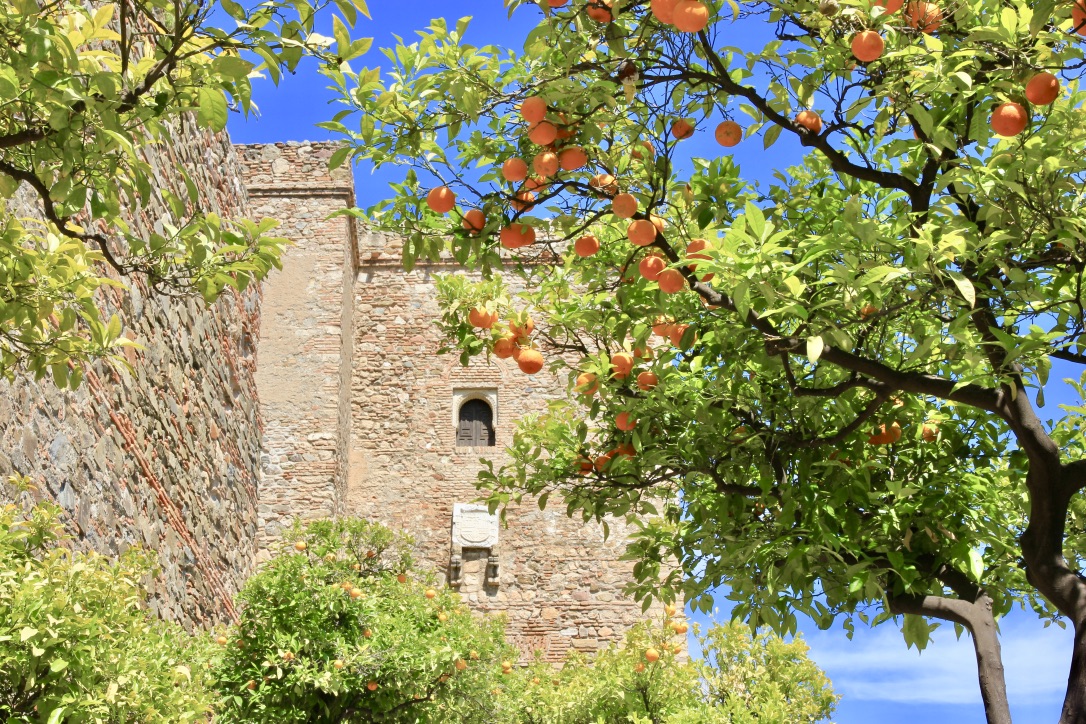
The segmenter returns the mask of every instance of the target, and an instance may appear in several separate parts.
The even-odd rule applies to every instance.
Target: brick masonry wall
[[[288,143],[237,147],[245,169],[245,179],[254,213],[279,219],[283,226],[276,232],[294,241],[283,256],[283,271],[274,271],[264,283],[257,381],[264,425],[259,514],[262,550],[296,519],[333,516],[341,511],[347,476],[349,416],[349,379],[352,357],[353,306],[350,302],[355,271],[354,220],[347,218],[327,219],[332,212],[354,205],[353,182],[349,169],[329,173],[326,166],[335,144]]]
[[[255,336],[259,323],[259,291],[254,288],[242,295],[227,292],[211,310],[200,300],[179,301],[151,296],[137,283],[127,293],[108,289],[101,296],[106,307],[121,314],[128,335],[147,349],[129,354],[135,374],[96,363],[78,391],[58,391],[50,383],[19,377],[12,383],[0,382],[0,476],[15,470],[34,479],[39,495],[53,498],[67,511],[67,522],[79,546],[113,554],[136,544],[158,551],[162,573],[152,590],[152,607],[165,617],[203,626],[222,620],[232,613],[231,597],[250,572],[255,555],[257,467],[260,438],[255,386]],[[184,195],[184,186],[173,170],[184,165],[203,191],[203,205],[228,218],[249,214],[236,156],[226,136],[179,129],[172,143],[152,153],[158,185]],[[133,218],[136,228],[146,232],[165,214],[162,208],[152,206]],[[29,203],[18,212],[34,213]]]
[[[474,485],[483,457],[503,465],[516,419],[564,394],[565,382],[546,370],[534,376],[523,375],[513,360],[476,361],[464,369],[455,354],[437,355],[442,340],[434,322],[440,316],[431,274],[457,272],[452,265],[422,264],[408,274],[401,269],[398,243],[377,235],[360,235],[360,274],[355,291],[355,361],[352,382],[352,429],[347,511],[406,530],[417,538],[421,561],[445,577],[451,554],[453,504],[475,502],[480,496]],[[642,616],[640,606],[621,595],[630,578],[631,564],[618,560],[625,549],[623,524],[611,521],[611,536],[605,540],[600,526],[568,518],[562,501],[553,498],[542,513],[534,500],[528,499],[507,512],[508,527],[499,530],[499,586],[484,586],[486,551],[465,550],[462,594],[475,610],[507,613],[509,638],[528,659],[538,650],[549,661],[560,661],[570,649],[592,651],[617,638]],[[454,398],[458,390],[495,390],[497,398],[496,446],[475,448],[455,446]]]

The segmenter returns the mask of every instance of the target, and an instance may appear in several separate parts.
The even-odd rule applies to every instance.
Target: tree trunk
[[[1075,626],[1075,637],[1072,657],[1066,692],[1060,719],[1060,724],[1086,724],[1086,622],[1077,622]]]
[[[975,619],[970,631],[973,639],[978,668],[978,678],[988,724],[1010,724],[1011,718],[1001,655],[1001,648],[992,611],[992,600],[985,595],[972,605],[976,609],[984,609]]]
[[[967,628],[973,640],[978,669],[978,678],[987,724],[1011,724],[1011,720],[999,640],[992,611],[992,600],[981,591],[975,601],[937,596],[900,596],[890,600],[891,611],[900,614],[912,614],[955,622]]]

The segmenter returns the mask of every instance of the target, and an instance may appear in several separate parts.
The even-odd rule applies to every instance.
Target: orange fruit
[[[643,371],[637,376],[636,381],[640,390],[644,391],[648,391],[654,388],[658,382],[658,378],[656,374],[650,371]]]
[[[257,683],[253,680],[249,680],[246,685],[246,688],[250,690],[255,690],[257,687]]]
[[[402,584],[407,582],[407,578],[406,574],[401,573],[396,576],[397,581]]]
[[[500,338],[494,342],[493,349],[493,353],[500,359],[507,359],[513,356],[516,346],[514,338],[510,336]]]
[[[552,151],[543,151],[535,156],[533,160],[533,169],[538,176],[545,178],[555,175],[559,168],[559,162],[558,155]]]
[[[694,124],[687,119],[678,119],[672,124],[671,133],[675,138],[680,140],[689,138],[693,135],[695,128]]]
[[[657,281],[659,276],[667,267],[666,261],[662,257],[655,255],[650,255],[641,260],[638,266],[638,270],[643,278],[649,281]]]
[[[436,590],[432,589],[426,589],[424,595],[427,599],[431,599],[435,598],[437,594]]]
[[[1035,105],[1050,105],[1060,94],[1060,84],[1058,78],[1051,73],[1042,72],[1033,76],[1025,86],[1025,96],[1028,102]]]
[[[879,308],[871,304],[866,304],[860,309],[861,318],[865,319],[878,313],[879,312]]]
[[[682,339],[690,325],[686,324],[675,324],[670,327],[668,336],[669,340],[674,347],[681,347]]]
[[[655,150],[651,142],[645,140],[637,142],[631,153],[631,157],[637,160],[641,160],[645,158],[652,159],[655,155]]]
[[[531,141],[537,145],[546,146],[553,143],[557,137],[557,127],[548,121],[544,120],[533,124],[529,127],[528,136]]]
[[[431,190],[428,194],[427,199],[427,204],[432,211],[441,214],[446,214],[454,208],[455,204],[455,195],[452,190],[445,186],[441,186]]]
[[[618,186],[614,176],[604,173],[595,175],[589,180],[589,187],[601,194],[607,196],[614,196],[618,191]]]
[[[1077,0],[1072,10],[1072,27],[1077,34],[1086,36],[1086,0]]]
[[[333,667],[338,670],[342,670],[346,664],[341,660],[337,659],[332,662]]]
[[[367,690],[372,692],[377,690],[379,686],[376,681],[369,681],[366,685]]]
[[[448,619],[448,615],[444,612],[439,612],[437,615],[437,619],[441,622],[446,622]]]
[[[597,457],[594,462],[594,466],[597,471],[602,471],[607,468],[614,456],[614,452],[610,451]]]
[[[666,223],[663,218],[652,213],[649,218],[650,221],[660,234],[662,234],[666,227]]]
[[[636,359],[647,360],[651,360],[653,357],[652,349],[649,347],[634,347],[633,354]]]
[[[548,0],[549,7],[554,8],[558,8],[564,6],[568,0]]]
[[[673,294],[679,292],[684,289],[687,285],[686,281],[681,272],[676,269],[666,269],[659,274],[657,281],[661,290],[667,294]]]
[[[520,182],[527,178],[528,166],[526,162],[519,158],[511,158],[504,162],[502,169],[502,175],[505,180],[511,182]]]
[[[596,375],[591,373],[582,373],[576,378],[575,387],[574,389],[584,395],[589,396],[594,395],[598,389],[598,385]]]
[[[1025,129],[1029,121],[1029,117],[1024,107],[1018,103],[1008,102],[999,105],[993,111],[990,122],[993,131],[1001,136],[1008,137],[1016,136]]]
[[[661,22],[670,25],[673,21],[674,10],[678,0],[651,0],[650,9],[655,18]]]
[[[615,353],[611,358],[611,365],[613,376],[618,379],[623,379],[631,374],[634,362],[633,358],[629,353],[623,352]]]
[[[888,426],[885,424],[880,425],[877,432],[869,437],[868,443],[872,445],[883,445],[895,443],[899,441],[901,437],[902,431],[899,423],[894,422]]]
[[[454,664],[455,668],[460,671],[466,670],[469,667],[466,661],[462,659],[457,659]],[[565,2],[565,0],[561,0],[561,2]]]
[[[544,359],[539,351],[532,349],[526,349],[521,352],[516,361],[521,371],[529,375],[533,375],[541,371],[544,365]]]
[[[660,657],[660,654],[658,650],[654,648],[649,648],[644,652],[644,656],[645,660],[651,663],[658,661]]]
[[[856,59],[862,62],[868,63],[878,59],[883,54],[885,47],[885,42],[879,33],[873,30],[865,30],[854,35],[851,44],[851,49],[852,53]]]
[[[637,419],[632,419],[629,412],[622,412],[617,415],[615,423],[617,428],[622,431],[630,431],[637,427]]]
[[[509,203],[515,211],[529,211],[535,206],[534,202],[536,198],[536,194],[531,191],[521,191],[515,195],[513,200]]]
[[[617,216],[624,219],[628,219],[632,217],[637,213],[638,207],[638,201],[633,195],[626,193],[622,193],[615,196],[612,202],[612,213]]]
[[[543,179],[538,177],[530,177],[524,183],[524,188],[529,191],[534,191],[548,188],[549,184]]]
[[[614,18],[612,8],[612,0],[589,0],[586,10],[588,16],[597,22],[604,23],[612,22]]]
[[[653,333],[657,336],[665,338],[668,336],[672,323],[667,322],[667,320],[659,316],[655,321],[652,327]]]
[[[358,599],[363,595],[361,590],[357,588],[352,588],[349,593],[350,597],[353,599]]]
[[[299,541],[294,544],[295,550],[301,552],[307,550],[307,545],[305,541]]]
[[[803,110],[795,118],[795,123],[800,126],[817,135],[822,131],[822,120],[816,112],[809,110]]]
[[[593,461],[581,455],[576,462],[576,474],[580,476],[586,476],[590,474],[594,468]]]
[[[743,133],[742,127],[736,122],[729,120],[725,120],[716,127],[715,134],[716,141],[723,147],[734,147],[741,141]]]
[[[891,14],[900,10],[904,3],[904,0],[874,0],[873,6],[876,6],[885,8],[887,14]]]
[[[475,307],[469,311],[468,318],[469,323],[475,328],[490,329],[497,320],[497,315],[489,312],[483,307]]]
[[[905,6],[905,14],[908,25],[912,28],[920,30],[925,33],[932,33],[939,29],[943,18],[941,9],[938,4],[922,1],[910,2]]]
[[[643,219],[632,221],[627,230],[627,235],[630,241],[637,246],[646,246],[650,245],[655,241],[657,234],[657,228],[651,221]]]
[[[501,230],[499,237],[501,246],[510,249],[514,249],[533,244],[536,239],[534,227],[519,223],[512,223]]]
[[[522,323],[511,319],[508,325],[510,332],[514,337],[520,338],[524,338],[529,336],[533,333],[535,328],[534,321],[531,317],[526,317]]]
[[[929,423],[925,423],[922,427],[922,439],[926,442],[935,442],[938,437],[938,425],[933,422]]]
[[[698,0],[679,0],[674,7],[672,22],[679,31],[687,33],[696,33],[702,31],[709,23],[709,10],[707,6]]]
[[[228,643],[228,641],[227,637],[223,636],[219,636],[215,639],[217,644],[224,646]]]
[[[563,150],[558,154],[558,160],[562,169],[568,171],[575,171],[587,165],[588,161],[588,157],[585,151],[579,147],[571,147]]]
[[[598,252],[600,248],[600,241],[593,235],[589,234],[578,238],[574,245],[574,251],[580,257],[584,258],[592,256]]]
[[[545,100],[537,96],[527,98],[521,103],[520,110],[522,116],[528,123],[538,123],[544,120],[547,110],[547,105]]]
[[[675,615],[677,611],[677,606],[674,604],[667,604],[664,609],[666,617],[671,617]]]
[[[471,236],[475,236],[482,231],[486,224],[485,214],[480,209],[471,209],[465,213],[462,222],[462,226]]]

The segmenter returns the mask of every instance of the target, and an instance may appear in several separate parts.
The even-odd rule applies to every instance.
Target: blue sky
[[[811,656],[826,670],[842,700],[833,721],[844,724],[984,723],[984,717],[976,680],[975,662],[968,635],[956,641],[952,626],[941,627],[924,653],[907,650],[897,629],[891,623],[874,630],[858,628],[851,642],[839,627],[823,633],[810,624],[800,626]],[[1001,622],[1003,651],[1012,710],[1018,724],[1058,720],[1072,643],[1071,633],[1053,626],[1046,629],[1032,614],[1015,612]],[[521,8],[509,20],[500,0],[438,2],[424,0],[369,0],[373,21],[362,18],[354,36],[375,38],[374,49],[358,65],[380,66],[385,59],[376,49],[394,43],[393,34],[408,40],[433,17],[445,16],[450,22],[468,14],[475,17],[466,39],[474,45],[516,43],[540,19],[537,9]],[[259,118],[232,117],[229,128],[234,142],[245,143],[327,139],[329,134],[314,125],[337,112],[324,80],[308,65],[293,76],[285,77],[277,89],[268,81],[258,81],[253,96],[261,111]],[[768,179],[772,171],[799,159],[799,146],[783,137],[767,155],[758,139],[744,141],[733,153],[748,178]],[[400,180],[394,170],[376,173],[362,164],[355,169],[358,203],[362,208],[385,198],[388,182]],[[1058,413],[1057,404],[1081,404],[1076,393],[1058,380],[1079,375],[1072,365],[1058,364],[1052,375],[1053,383],[1047,391],[1049,414]],[[711,124],[704,123],[689,147],[702,156],[721,152],[711,138]],[[726,620],[726,609],[714,615]],[[693,619],[704,622],[708,617],[699,614]],[[331,36],[330,26],[321,32]]]

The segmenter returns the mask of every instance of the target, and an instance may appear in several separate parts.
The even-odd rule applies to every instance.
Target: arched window
[[[492,409],[484,400],[473,399],[464,403],[459,409],[456,446],[495,446],[495,438]]]

